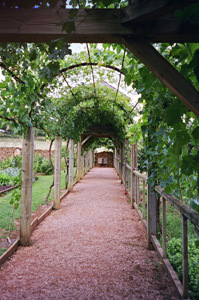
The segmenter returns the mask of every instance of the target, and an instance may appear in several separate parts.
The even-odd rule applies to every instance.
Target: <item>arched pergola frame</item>
[[[123,44],[167,87],[199,118],[199,93],[188,80],[186,80],[152,45],[152,43],[181,43],[190,42],[194,43],[199,42],[199,24],[191,20],[176,19],[174,13],[177,10],[199,2],[197,0],[185,1],[174,0],[144,1],[140,0],[134,1],[129,0],[129,7],[118,9],[80,9],[72,11],[74,16],[71,20],[71,12],[63,7],[58,5],[54,8],[42,9],[32,9],[28,8],[20,9],[11,9],[3,8],[0,12],[0,42],[47,42],[58,38],[65,37],[68,43],[118,43]],[[24,245],[30,245],[30,218],[25,219],[26,215],[30,215],[31,191],[31,180],[28,181],[28,188],[23,184],[29,176],[31,178],[32,159],[30,159],[33,147],[32,145],[34,133],[31,128],[28,133],[26,142],[24,145],[23,166],[27,167],[23,169],[22,188],[22,192],[24,203],[22,200],[22,208],[24,225],[23,228]],[[156,197],[154,191],[149,187],[148,193],[149,195],[150,217],[155,219],[156,211]],[[72,21],[74,29],[70,34],[63,31],[61,25],[67,20]],[[188,257],[187,242],[183,244],[184,269],[187,269]],[[187,286],[188,272],[183,271],[187,276],[184,281],[183,297],[188,299],[188,284]],[[183,226],[183,232],[188,230],[185,220]],[[154,230],[152,227],[148,229],[152,235]]]

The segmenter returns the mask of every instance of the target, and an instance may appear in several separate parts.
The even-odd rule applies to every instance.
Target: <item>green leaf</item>
[[[199,126],[197,126],[192,132],[192,134],[193,138],[197,141],[199,141]]]
[[[37,53],[35,49],[31,49],[33,50],[31,51],[29,56],[30,60],[31,61],[35,60],[37,57]]]
[[[71,21],[68,21],[68,20],[62,23],[62,31],[64,31],[69,34],[73,33],[75,30],[75,22]]]

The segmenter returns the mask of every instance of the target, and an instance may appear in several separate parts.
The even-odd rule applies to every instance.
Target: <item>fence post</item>
[[[162,236],[163,252],[163,257],[165,260],[167,256],[166,253],[166,201],[163,197],[162,200]]]
[[[153,249],[153,246],[151,240],[151,235],[157,235],[157,198],[153,188],[148,185],[148,195],[147,214],[147,233],[148,249]]]
[[[60,207],[60,191],[61,173],[61,152],[62,140],[61,136],[56,136],[55,141],[55,159],[54,176],[54,203],[53,205],[54,209],[59,209]]]
[[[77,163],[76,161],[77,173],[77,181],[80,182],[81,176],[81,141],[78,141],[77,146],[77,161],[76,159]]]
[[[70,139],[69,144],[69,183],[68,190],[72,192],[73,191],[74,177],[74,140],[72,139]]]
[[[188,298],[188,246],[187,229],[187,219],[183,214],[182,216],[182,237],[183,255],[183,298],[186,299]]]
[[[133,171],[137,169],[137,145],[135,144],[133,144],[131,148],[131,203],[132,209],[134,206],[134,202],[138,201],[137,200],[137,181],[136,177],[133,173]]]
[[[96,152],[92,151],[92,167],[95,167],[95,153]]]
[[[32,191],[33,171],[33,167],[34,145],[34,127],[29,127],[28,130],[26,138],[23,139],[22,154],[22,178],[21,201],[21,211],[20,234],[20,244],[24,246],[29,246],[30,244],[31,230],[31,223],[32,201]]]
[[[123,151],[124,149],[122,144],[120,147],[120,161],[119,172],[119,176],[121,180],[121,183],[123,183]]]
[[[84,175],[84,155],[81,155],[81,178],[79,179],[83,179]]]

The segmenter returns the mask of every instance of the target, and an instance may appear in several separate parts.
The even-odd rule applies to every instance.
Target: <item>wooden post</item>
[[[143,192],[142,207],[142,216],[144,220],[145,218],[145,182],[143,179]]]
[[[88,171],[88,151],[86,151],[86,155],[85,168],[85,173],[89,172]]]
[[[80,140],[77,144],[77,181],[80,182],[81,176],[81,142]]]
[[[119,174],[121,181],[122,184],[123,182],[123,149],[124,151],[123,146],[122,144],[120,147],[120,163],[119,170]]]
[[[68,189],[71,193],[73,191],[74,177],[74,140],[72,139],[70,139],[69,144],[69,185]]]
[[[187,219],[183,214],[182,216],[182,236],[183,254],[183,298],[186,299],[188,298],[188,246],[187,229]]]
[[[54,175],[54,203],[53,208],[55,209],[59,209],[60,207],[60,192],[61,174],[61,152],[62,140],[61,136],[56,136],[55,141],[55,158]]]
[[[84,175],[84,155],[81,155],[81,179],[83,179]]]
[[[33,172],[33,168],[34,146],[34,127],[29,127],[28,130],[26,138],[23,139],[22,154],[22,178],[21,201],[21,211],[20,234],[20,244],[23,246],[29,246],[30,244],[31,230],[31,222],[32,200],[32,192]]]
[[[163,251],[163,257],[165,260],[167,256],[166,253],[166,201],[163,197],[162,200],[162,235]]]
[[[137,202],[137,179],[135,175],[133,174],[133,170],[136,170],[137,168],[137,146],[135,143],[133,146],[132,144],[131,153],[131,205],[133,209],[133,203],[136,202]]]
[[[151,235],[157,235],[157,198],[153,188],[148,185],[148,196],[147,215],[147,235],[148,245],[148,249],[153,249],[153,246],[151,242]]]
[[[91,149],[89,149],[88,153],[89,165],[89,169],[88,167],[89,171],[90,171],[92,167],[92,153]]]
[[[93,167],[95,167],[95,152],[93,150],[92,154],[92,158],[93,160],[92,159]]]

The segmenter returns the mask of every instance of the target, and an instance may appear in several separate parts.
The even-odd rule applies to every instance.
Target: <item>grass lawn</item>
[[[34,182],[33,187],[32,209],[32,211],[36,211],[39,206],[43,204],[45,204],[45,199],[53,179],[53,175],[48,175],[44,176],[39,176],[38,180]],[[7,195],[1,198],[0,199],[0,228],[6,230],[8,230],[10,221],[10,217],[12,210],[12,206],[9,202],[11,197],[12,191],[8,193],[7,194]],[[65,175],[64,171],[62,171],[61,176],[61,189],[63,189],[65,184]],[[14,211],[14,219],[16,219],[20,218],[20,207]],[[53,188],[49,199],[50,200],[54,199],[53,198]]]

